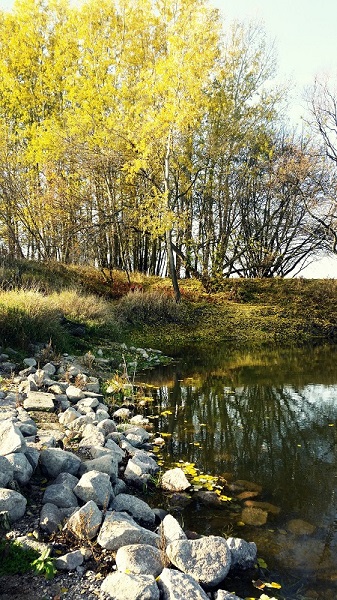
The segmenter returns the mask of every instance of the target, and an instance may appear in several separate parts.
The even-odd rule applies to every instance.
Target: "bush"
[[[116,308],[116,317],[122,323],[135,325],[144,323],[150,325],[170,323],[185,324],[188,322],[188,312],[187,305],[183,303],[176,303],[174,299],[166,294],[158,291],[147,292],[135,291],[128,294],[120,300]]]

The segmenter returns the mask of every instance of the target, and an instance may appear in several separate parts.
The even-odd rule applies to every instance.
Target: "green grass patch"
[[[0,540],[0,554],[1,558],[0,565],[0,576],[9,575],[22,574],[30,571],[34,571],[34,567],[32,563],[39,558],[39,553],[31,549],[27,549],[18,543],[6,540]]]

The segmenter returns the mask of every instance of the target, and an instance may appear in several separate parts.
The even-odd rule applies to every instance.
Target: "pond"
[[[161,459],[165,467],[179,462],[190,463],[202,473],[220,477],[221,494],[231,498],[214,507],[195,499],[185,507],[175,508],[186,529],[194,530],[201,534],[232,535],[256,542],[259,556],[267,563],[267,575],[283,585],[279,592],[270,589],[277,598],[298,599],[315,598],[336,599],[337,592],[337,346],[328,345],[316,347],[245,349],[239,350],[228,347],[186,348],[175,366],[148,373],[143,381],[151,386],[153,400],[147,414],[153,420],[155,431],[164,435],[165,446],[161,452]],[[233,590],[239,595],[260,598],[261,591],[233,582]],[[163,502],[171,503],[167,497]]]

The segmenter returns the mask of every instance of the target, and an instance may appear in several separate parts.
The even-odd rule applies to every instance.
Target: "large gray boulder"
[[[115,558],[118,571],[136,574],[144,574],[151,575],[156,578],[163,570],[164,566],[161,553],[159,549],[153,546],[144,544],[134,544],[119,548]]]
[[[26,443],[24,438],[18,426],[14,423],[12,419],[6,419],[0,421],[0,455],[5,456],[12,453],[17,452],[25,452],[26,448]]]
[[[19,520],[25,513],[27,502],[26,498],[21,494],[15,491],[8,489],[0,488],[0,512],[4,511],[9,513],[9,518],[11,522]]]
[[[231,566],[231,553],[224,538],[216,536],[208,536],[195,540],[180,540],[170,543],[166,550],[169,560],[180,570],[190,575],[201,584],[207,586],[214,586],[221,582],[227,575]]]
[[[231,552],[231,568],[235,568],[246,569],[253,567],[255,565],[257,556],[257,548],[255,542],[248,542],[240,538],[229,537],[227,540],[227,544]]]
[[[33,472],[33,468],[31,464],[27,458],[22,452],[16,452],[11,454],[7,454],[7,458],[13,468],[13,477],[18,483],[22,485],[26,485],[29,481],[31,477]]]
[[[62,484],[52,484],[46,488],[43,497],[42,501],[44,504],[48,503],[52,503],[61,508],[78,507],[78,502],[77,498],[73,492],[66,486]]]
[[[114,600],[159,600],[159,590],[154,577],[147,575],[136,575],[116,572],[111,574],[106,577],[101,586],[101,590],[111,598]]]
[[[157,579],[157,583],[161,593],[161,600],[209,600],[208,596],[194,578],[187,574],[171,569],[165,568]]]
[[[151,526],[155,524],[155,514],[147,503],[140,499],[135,496],[129,494],[119,493],[114,499],[111,504],[110,508],[118,512],[122,512],[123,511],[129,513],[133,517],[136,522],[142,522],[150,525]]]
[[[84,461],[80,466],[79,473],[80,476],[87,472],[95,470],[100,472],[105,473],[111,478],[112,482],[116,481],[118,474],[118,463],[113,454],[107,454],[102,456],[95,458],[91,460]]]
[[[84,474],[80,479],[73,491],[82,501],[87,502],[91,500],[95,502],[97,506],[106,509],[109,505],[113,494],[112,487],[109,475],[95,470],[91,470]]]
[[[98,544],[102,547],[116,552],[120,547],[133,544],[144,544],[158,547],[159,541],[159,537],[157,534],[142,527],[135,522],[133,518],[126,513],[120,512],[107,513],[107,514],[100,530],[97,540]]]
[[[8,483],[12,480],[13,480],[14,471],[13,466],[9,460],[4,456],[0,456],[0,487],[6,487]]]
[[[61,524],[62,520],[62,516],[60,511],[58,507],[53,503],[47,503],[43,505],[40,515],[40,527],[45,533],[50,534],[56,532]]]
[[[66,472],[75,475],[77,474],[81,463],[81,459],[73,453],[59,448],[48,448],[41,451],[40,458],[40,463],[49,478],[55,478],[62,472]]]
[[[102,512],[93,501],[89,501],[83,506],[72,514],[69,518],[67,524],[68,529],[74,533],[79,539],[90,540],[95,537],[100,527],[102,520]]]
[[[151,477],[155,475],[159,472],[159,467],[157,463],[153,458],[148,455],[143,451],[137,450],[134,454],[132,458],[128,462],[124,474],[126,481],[136,486],[141,487],[145,484],[147,484]]]

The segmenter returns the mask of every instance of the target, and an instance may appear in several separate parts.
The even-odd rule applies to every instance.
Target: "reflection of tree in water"
[[[167,449],[173,460],[183,459],[196,463],[202,471],[220,475],[230,471],[234,478],[247,479],[261,483],[268,497],[272,498],[288,512],[317,521],[317,515],[327,510],[332,501],[336,483],[335,475],[334,428],[327,426],[335,422],[337,415],[337,403],[315,399],[315,386],[308,386],[300,390],[289,386],[247,385],[231,389],[226,387],[223,378],[210,376],[194,385],[184,385],[176,379],[172,387],[161,388],[158,393],[158,399],[162,410],[169,409],[173,414],[161,418],[161,428],[173,435]],[[337,400],[337,388],[331,388],[331,393]],[[325,388],[318,385],[317,390],[322,394]]]

